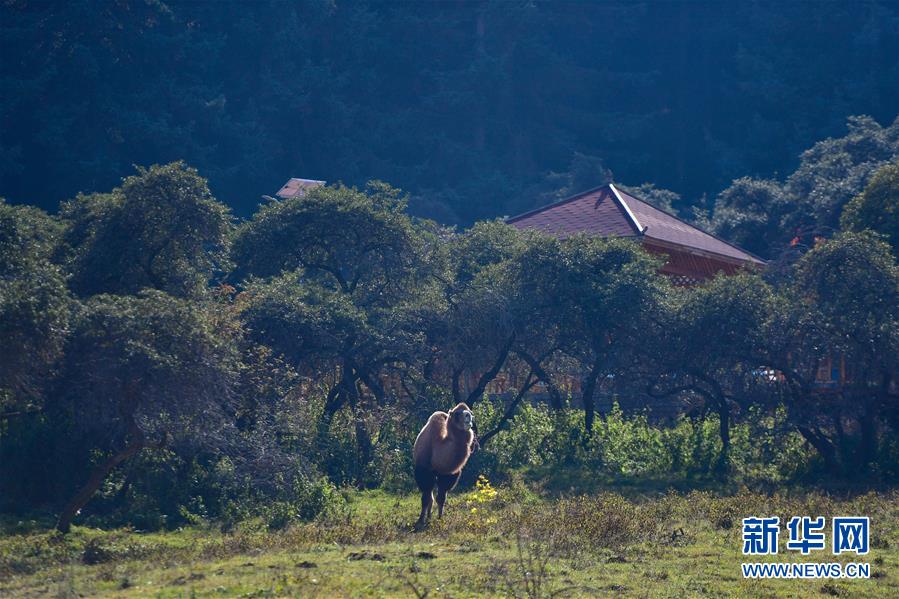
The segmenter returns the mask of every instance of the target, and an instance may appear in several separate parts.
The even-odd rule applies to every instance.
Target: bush
[[[294,482],[292,492],[289,497],[250,505],[235,503],[230,508],[230,524],[258,516],[269,530],[282,530],[295,523],[316,521],[325,523],[343,520],[348,516],[349,510],[346,499],[334,485],[324,477],[312,478],[300,475]]]
[[[651,423],[644,414],[625,415],[617,404],[595,424],[592,437],[585,443],[582,412],[568,407],[555,411],[545,404],[524,404],[504,430],[492,438],[472,461],[475,471],[468,478],[483,474],[493,480],[504,481],[512,471],[520,468],[558,471],[565,468],[580,469],[619,478],[660,477],[703,477],[713,474],[721,452],[718,417],[714,413],[702,418],[680,417],[670,426]],[[799,434],[788,426],[783,408],[769,414],[751,408],[731,428],[731,475],[739,480],[777,482],[799,477],[813,466],[814,454]],[[475,408],[475,417],[483,431],[496,425],[503,410],[502,401],[486,399]],[[886,456],[892,450],[885,445],[883,452]]]
[[[294,490],[295,498],[293,502],[295,506],[298,518],[303,521],[319,520],[324,521],[331,521],[339,519],[347,514],[347,503],[345,498],[327,478],[323,477],[312,479],[301,477],[294,483]]]
[[[664,443],[664,430],[650,426],[645,414],[626,418],[616,402],[609,414],[598,422],[588,448],[591,460],[609,474],[626,476],[659,474],[670,472],[672,461],[671,456]]]

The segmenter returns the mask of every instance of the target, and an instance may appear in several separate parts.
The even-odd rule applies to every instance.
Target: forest
[[[899,106],[895,3],[378,2],[214,3],[132,1],[48,3],[13,0],[0,7],[4,93],[0,102],[0,596],[598,596],[799,595],[894,596],[899,590]],[[512,227],[503,218],[612,181],[640,198],[765,259],[764,267],[681,287],[658,272],[664,260],[630,239],[553,235]],[[872,516],[872,580],[771,584],[738,579],[740,518],[763,513]],[[418,533],[412,443],[431,414],[463,402],[471,408],[478,440],[444,517]],[[291,175],[329,181],[297,198],[270,197]]]
[[[352,513],[386,508],[413,490],[411,446],[420,425],[432,412],[465,400],[479,425],[480,448],[464,471],[472,515],[502,495],[569,490],[589,493],[570,506],[573,527],[582,513],[612,508],[628,513],[622,545],[644,541],[634,509],[602,494],[588,502],[595,487],[891,489],[899,481],[899,410],[895,391],[899,355],[899,126],[881,129],[867,119],[853,119],[849,136],[821,142],[802,155],[802,167],[788,181],[804,180],[813,190],[865,185],[843,206],[838,219],[819,206],[822,220],[839,228],[806,241],[800,235],[763,271],[716,277],[710,283],[676,288],[656,270],[662,265],[632,240],[580,236],[560,238],[484,220],[463,231],[406,214],[406,195],[387,184],[373,180],[362,189],[338,185],[315,188],[303,197],[269,201],[251,219],[238,219],[210,193],[206,180],[183,162],[139,168],[118,187],[65,201],[54,216],[35,207],[0,204],[1,320],[4,344],[0,382],[0,509],[13,523],[11,532],[53,524],[59,534],[73,525],[148,530],[254,530],[249,547],[285,542],[296,552],[311,536],[285,541],[300,526],[363,539],[369,526]],[[790,184],[739,180],[711,218],[758,242],[776,228],[752,216],[753,203],[786,196]],[[118,557],[111,542],[78,533],[61,554],[29,545],[25,555],[87,564],[136,558],[131,547]],[[536,551],[544,561],[561,550],[545,510],[563,509],[555,502],[528,516],[527,536],[543,532],[520,552]],[[410,534],[411,508],[391,511],[379,543]],[[3,571],[40,574],[40,565],[22,555],[14,533]],[[839,359],[847,375],[836,390],[817,383],[824,359]],[[854,165],[847,146],[887,152]],[[262,585],[296,592],[311,579]],[[605,548],[605,527],[579,542]],[[652,509],[642,515],[657,526],[675,526]],[[163,537],[154,550],[166,555],[177,537]],[[490,531],[509,516],[483,518],[481,526]],[[361,593],[343,578],[331,592]],[[34,544],[59,543],[40,531]],[[483,593],[514,595],[484,583]],[[491,384],[506,381],[505,393],[491,393]]]
[[[291,176],[362,186],[370,179],[386,180],[410,193],[410,212],[446,224],[471,225],[475,220],[519,213],[556,197],[598,185],[613,172],[618,181],[635,186],[648,182],[677,193],[673,204],[690,217],[694,207],[709,212],[717,195],[740,176],[779,180],[796,169],[800,153],[822,139],[843,135],[847,116],[866,114],[884,126],[895,118],[899,99],[897,8],[895,1],[752,2],[525,2],[405,2],[318,0],[295,2],[72,1],[12,0],[0,4],[0,73],[6,93],[0,95],[0,191],[8,200],[54,210],[62,199],[113,188],[133,166],[184,160],[208,178],[213,194],[244,218],[254,212],[262,194],[272,194]]]
[[[784,186],[741,178],[721,197],[710,223],[751,245],[777,247],[780,222],[800,221],[803,203],[788,200],[791,188],[856,191],[836,217],[819,204],[819,222],[837,224],[830,238],[821,224],[812,240],[797,236],[768,268],[682,289],[656,273],[661,263],[632,240],[575,236],[566,240],[488,220],[462,231],[408,215],[403,192],[377,180],[360,189],[339,185],[316,188],[303,197],[269,201],[250,219],[236,220],[195,169],[179,162],[142,168],[108,192],[76,196],[52,215],[34,207],[2,204],[2,433],[3,509],[61,510],[61,531],[101,488],[96,509],[132,517],[216,517],[272,501],[298,501],[311,485],[410,486],[410,448],[420,422],[438,407],[465,401],[485,424],[480,468],[494,479],[522,465],[579,464],[618,474],[679,472],[778,480],[821,471],[833,476],[895,481],[899,473],[896,373],[899,337],[899,270],[895,257],[899,235],[899,121],[887,130],[857,118],[845,138],[824,140],[803,154],[801,167]],[[600,396],[640,409],[669,403],[659,418],[622,421],[654,437],[633,455],[605,455],[615,444],[600,433],[620,413],[596,415]],[[836,356],[852,374],[838,393],[821,393],[814,383],[823,359]],[[503,395],[487,393],[492,382],[507,381]],[[537,384],[547,401],[526,401]],[[527,431],[529,417],[549,430]],[[715,436],[705,427],[716,418]]]

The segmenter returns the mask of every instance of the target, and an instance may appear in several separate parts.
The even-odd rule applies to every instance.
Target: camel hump
[[[435,422],[442,422],[448,420],[448,413],[441,411],[435,411],[429,418],[428,422],[434,421]]]
[[[446,412],[437,411],[432,414],[417,436],[413,446],[413,459],[415,464],[430,464],[432,448],[436,440],[446,435],[446,422],[449,416]]]

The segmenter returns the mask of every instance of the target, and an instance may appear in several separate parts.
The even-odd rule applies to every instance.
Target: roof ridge
[[[621,196],[618,190],[613,183],[609,183],[608,186],[613,193],[613,196],[624,210],[632,225],[635,228],[638,235],[642,235],[649,227],[642,226],[636,216]]]
[[[627,196],[652,208],[680,222],[713,238],[729,246],[734,249],[743,253],[765,264],[767,261],[753,253],[726,240],[708,231],[703,228],[691,223],[676,215],[666,210],[656,206],[644,199],[638,197],[631,193],[624,191]],[[623,197],[621,202],[625,203]],[[647,226],[644,231],[648,230]]]
[[[298,177],[291,177],[287,180],[289,181],[300,181],[318,183],[326,183],[326,181],[324,180],[319,180],[309,179]]]

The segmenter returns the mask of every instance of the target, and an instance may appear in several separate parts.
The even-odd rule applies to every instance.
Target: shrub
[[[294,485],[295,498],[293,502],[296,507],[298,518],[303,521],[319,520],[324,521],[330,521],[339,519],[347,515],[347,503],[345,498],[334,485],[325,477],[311,479],[304,477],[299,477]]]
[[[671,456],[664,446],[662,429],[650,426],[645,414],[626,418],[616,402],[608,415],[596,424],[589,448],[595,461],[601,465],[608,474],[628,476],[666,473],[671,470]]]
[[[712,413],[704,418],[679,417],[672,425],[653,424],[645,414],[626,415],[615,402],[611,411],[595,423],[592,437],[585,443],[582,412],[568,407],[554,411],[544,403],[522,405],[503,431],[492,438],[472,461],[472,469],[494,480],[503,481],[513,470],[535,468],[541,470],[584,469],[614,477],[703,477],[713,474],[721,452],[718,416]],[[767,413],[751,407],[731,427],[731,473],[737,480],[777,482],[797,478],[812,467],[814,454],[799,434],[789,428],[783,408]],[[476,419],[483,430],[492,428],[499,420],[503,407],[500,399],[486,399],[475,408]],[[884,457],[896,452],[895,447],[885,444],[882,450]],[[885,464],[890,463],[888,458],[880,460]]]

